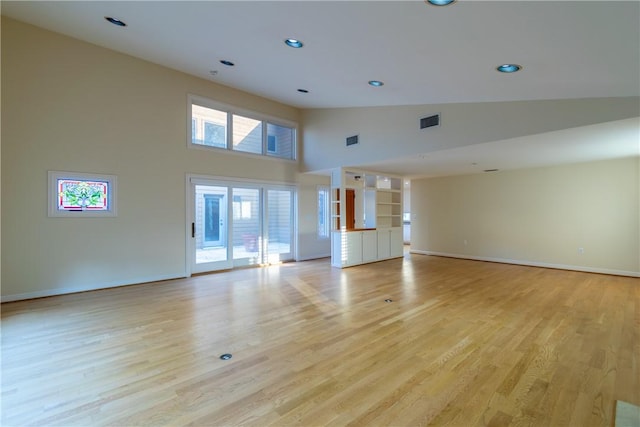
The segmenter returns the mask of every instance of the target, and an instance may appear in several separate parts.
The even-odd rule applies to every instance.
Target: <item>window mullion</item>
[[[268,128],[267,122],[263,120],[262,123],[262,155],[267,155],[268,150],[267,149],[267,126]]]
[[[233,150],[233,115],[231,112],[227,112],[227,129],[226,142],[227,146],[226,149],[231,150]]]

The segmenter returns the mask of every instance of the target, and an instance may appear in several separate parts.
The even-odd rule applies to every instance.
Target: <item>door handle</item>
[[[192,234],[192,238],[195,238],[195,224],[196,223],[192,222],[192,226],[191,228]]]

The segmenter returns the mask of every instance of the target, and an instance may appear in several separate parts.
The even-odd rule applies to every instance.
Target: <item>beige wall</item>
[[[187,148],[187,94],[194,94],[267,115],[298,122],[301,118],[297,109],[188,75],[3,17],[2,24],[2,247],[2,294],[4,299],[13,296],[34,296],[184,276],[185,272],[186,173],[295,183],[298,179],[298,164],[290,162]],[[92,219],[47,218],[47,174],[49,170],[88,172],[118,175],[118,216],[114,218]],[[312,206],[301,205],[299,214],[305,218]],[[325,249],[320,241],[320,252],[329,252],[328,242]]]
[[[640,275],[640,157],[560,166],[451,177],[413,180],[411,184],[412,222],[411,250],[416,252],[445,254],[457,256],[538,265],[557,266],[582,270]]]

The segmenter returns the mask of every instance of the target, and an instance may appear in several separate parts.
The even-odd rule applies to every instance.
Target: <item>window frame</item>
[[[192,148],[210,151],[222,152],[239,155],[257,157],[264,159],[269,159],[293,163],[298,163],[299,141],[299,128],[298,123],[291,121],[263,114],[222,103],[203,97],[196,95],[188,94],[187,99],[187,147]],[[226,114],[226,148],[197,144],[193,142],[192,128],[192,118],[193,120],[192,108],[193,104],[206,108],[217,110]],[[260,121],[262,125],[262,134],[261,153],[254,153],[245,151],[235,150],[233,144],[233,119],[234,115]],[[289,128],[293,131],[293,135],[292,158],[277,156],[277,144],[276,147],[276,152],[269,151],[268,146],[268,133],[267,128],[269,124]]]
[[[317,224],[317,238],[321,240],[329,239],[331,234],[331,229],[330,225],[331,221],[331,203],[330,198],[331,194],[329,186],[317,186],[316,197],[318,211]],[[323,219],[324,224],[321,224],[320,219],[320,194],[325,192],[324,201],[324,212]]]
[[[228,113],[213,106],[204,105],[196,101],[196,105],[203,108],[215,110],[225,115],[225,121],[224,125],[204,120],[200,122],[195,119],[193,115],[193,103],[189,103],[189,117],[190,125],[188,132],[189,142],[194,146],[214,148],[227,149],[227,145],[229,141],[228,133],[230,128]],[[206,144],[206,135],[207,123],[216,126],[224,126],[224,147]],[[193,133],[195,127],[196,133],[196,140],[202,143],[193,143]],[[201,136],[201,139],[197,139],[197,136]]]
[[[55,171],[48,171],[48,217],[84,218],[107,217],[113,217],[117,216],[117,175],[111,175],[77,172]],[[83,181],[94,181],[107,183],[108,188],[107,195],[107,210],[87,210],[83,209],[65,210],[58,209],[58,181],[62,179],[76,180]]]

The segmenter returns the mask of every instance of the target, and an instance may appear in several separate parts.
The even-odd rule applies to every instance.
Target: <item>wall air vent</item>
[[[428,117],[421,118],[420,121],[420,129],[423,129],[431,127],[439,126],[440,124],[440,114],[436,114]]]
[[[355,145],[359,143],[358,136],[359,135],[353,135],[355,136],[347,137],[346,140],[346,146],[350,146]]]

